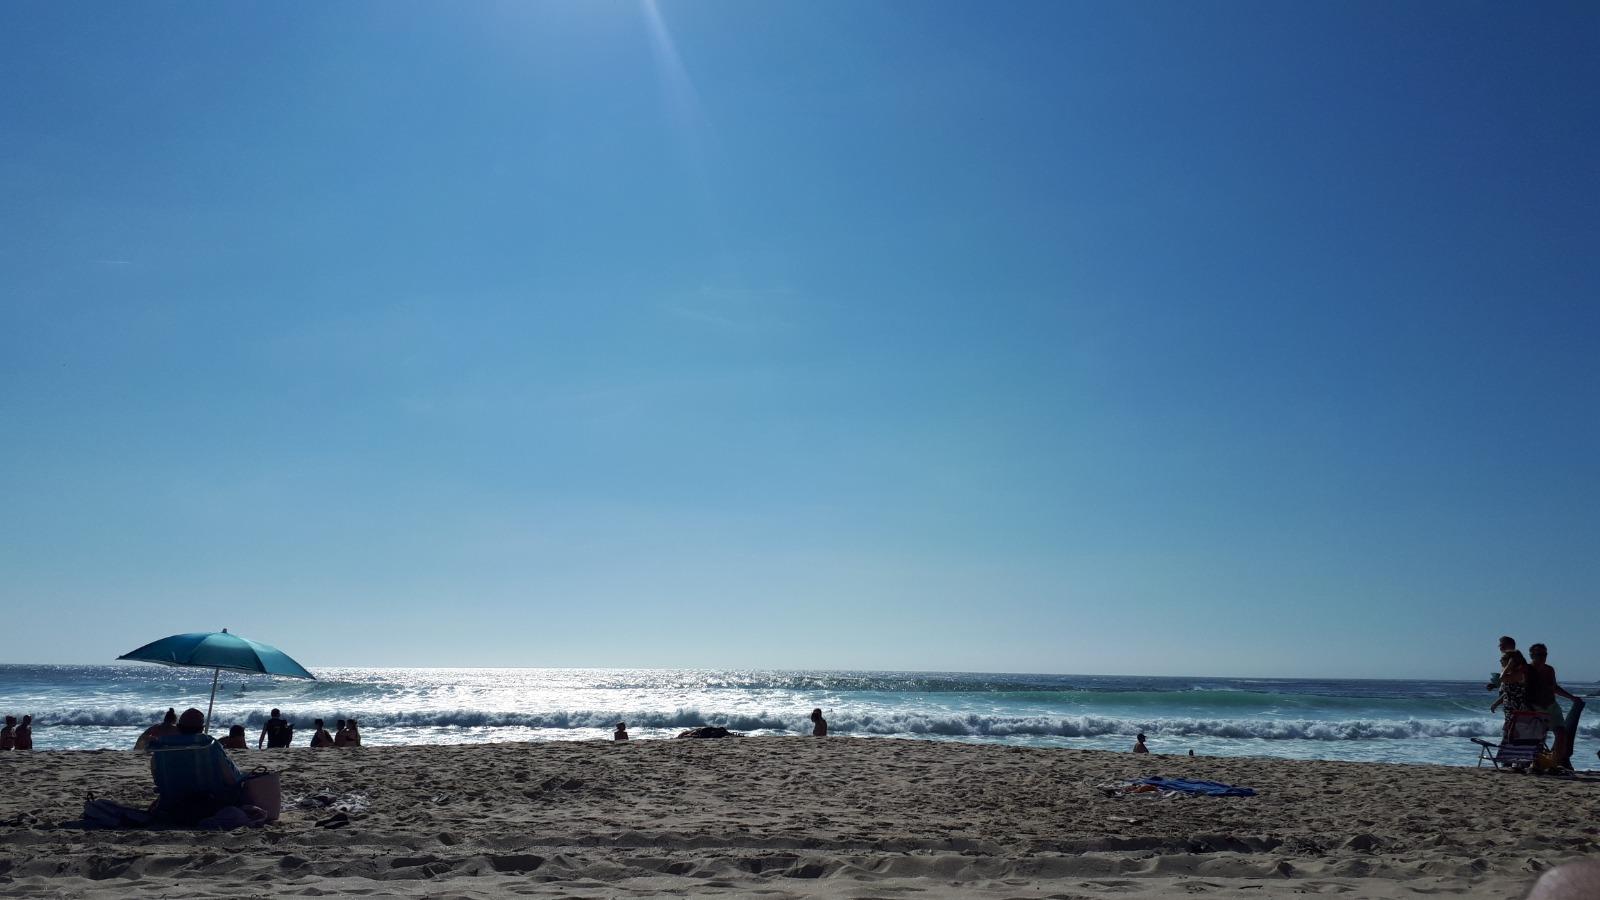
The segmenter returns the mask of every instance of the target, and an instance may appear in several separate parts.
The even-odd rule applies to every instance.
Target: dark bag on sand
[[[127,829],[143,827],[151,823],[153,817],[145,810],[127,806],[108,800],[95,798],[91,795],[85,802],[82,819],[82,827],[86,829]]]
[[[721,738],[733,736],[739,736],[724,727],[716,726],[703,726],[686,730],[677,735],[677,738]]]

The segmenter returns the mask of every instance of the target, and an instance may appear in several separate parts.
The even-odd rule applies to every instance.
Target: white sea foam
[[[1310,720],[1223,718],[1138,718],[1095,716],[1053,717],[1036,716],[946,715],[918,712],[877,714],[832,713],[830,731],[842,735],[961,737],[1087,737],[1144,734],[1264,740],[1348,741],[1486,736],[1499,731],[1496,719]],[[607,729],[621,719],[640,729],[679,729],[708,724],[726,726],[734,731],[809,734],[810,724],[801,714],[747,713],[682,708],[670,711],[644,711],[579,709],[524,712],[460,709],[411,710],[284,708],[285,716],[305,727],[314,719],[358,718],[367,728],[522,728],[561,731]],[[154,720],[150,710],[121,708],[46,710],[34,713],[38,726],[146,726]],[[243,725],[259,727],[267,718],[264,711],[244,715]],[[1600,736],[1600,723],[1579,729],[1586,736]],[[238,716],[226,716],[228,722],[240,721]]]

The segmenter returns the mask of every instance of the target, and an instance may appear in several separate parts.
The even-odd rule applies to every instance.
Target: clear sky
[[[1600,4],[1469,2],[666,2],[4,3],[0,15],[0,662],[100,662],[166,633],[231,627],[317,665],[657,665],[1482,678],[1502,632],[1552,644],[1552,662],[1574,678],[1600,675]]]

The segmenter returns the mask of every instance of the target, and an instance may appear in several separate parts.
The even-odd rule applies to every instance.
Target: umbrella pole
[[[209,721],[213,709],[218,680],[220,676],[220,668],[215,668],[213,682],[211,689],[211,693],[205,720],[204,733],[209,733]]]

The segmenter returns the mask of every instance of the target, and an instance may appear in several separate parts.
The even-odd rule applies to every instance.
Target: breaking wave
[[[914,736],[941,738],[1076,737],[1145,734],[1264,740],[1349,741],[1493,736],[1499,730],[1499,719],[1312,720],[1160,717],[1147,719],[1094,716],[1056,717],[1052,716],[938,715],[909,712],[880,714],[831,714],[830,731],[839,735]],[[511,728],[561,731],[607,729],[622,719],[635,729],[679,729],[710,724],[745,732],[788,734],[809,733],[810,725],[803,715],[741,714],[683,708],[671,711],[577,710],[526,712],[450,709],[401,711],[325,708],[285,709],[285,716],[304,726],[313,718],[358,718],[366,728]],[[45,711],[34,715],[39,726],[122,727],[152,724],[152,710],[112,708]],[[244,716],[244,724],[258,728],[266,719],[263,711]],[[1600,723],[1581,727],[1584,736],[1600,738]],[[232,723],[240,718],[220,710],[216,718]]]

